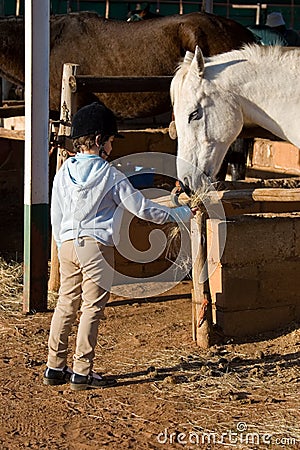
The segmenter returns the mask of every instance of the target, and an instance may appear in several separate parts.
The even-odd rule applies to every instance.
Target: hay
[[[57,292],[49,291],[48,292],[48,309],[53,311],[56,306],[59,294]]]
[[[207,198],[207,193],[203,193],[199,191],[195,191],[190,198],[190,200],[189,204],[190,208],[199,208],[199,212],[202,213],[206,212],[205,201],[206,196]]]
[[[16,311],[20,311],[22,309],[23,299],[23,263],[18,263],[14,261],[10,261],[8,262],[0,256],[0,309],[5,310]],[[58,294],[54,292],[48,291],[48,309],[54,309],[57,302]]]
[[[8,262],[0,257],[0,277],[1,281],[0,286],[0,303],[1,309],[12,309],[19,308],[22,303],[23,285],[23,264],[18,263],[13,261]]]
[[[167,238],[168,243],[167,256],[173,258],[177,256],[180,250],[182,239],[182,233],[188,229],[187,224],[179,223],[171,223],[166,226],[165,231]],[[198,208],[198,213],[203,214],[207,214],[207,206],[211,203],[211,198],[208,194],[207,190],[205,193],[198,191],[192,195],[187,203],[184,203],[191,208]]]
[[[188,239],[190,244],[190,234],[189,229],[186,224],[171,223],[171,224],[166,225],[165,231],[167,238],[166,259],[168,259],[180,267],[181,271],[183,270],[184,272],[189,273],[191,265],[190,245],[187,246],[185,240]]]
[[[172,260],[173,259],[177,256],[180,250],[181,244],[181,230],[180,226],[176,223],[170,223],[172,224],[167,224],[164,229],[165,233],[167,237],[167,242],[166,257]]]
[[[178,405],[181,401],[186,416],[191,420],[175,425],[182,430],[191,430],[201,432],[216,432],[220,433],[230,430],[234,422],[233,417],[240,417],[243,410],[243,419],[249,426],[249,432],[258,431],[262,434],[269,434],[274,437],[287,436],[293,437],[298,443],[300,439],[300,427],[297,419],[298,415],[298,386],[300,378],[299,369],[294,367],[275,365],[276,354],[273,361],[270,356],[259,363],[250,355],[228,350],[222,351],[222,347],[214,347],[199,354],[198,350],[193,351],[189,348],[186,352],[182,349],[178,355],[178,349],[161,351],[151,360],[147,360],[152,369],[149,376],[153,382],[152,387],[153,397]],[[200,416],[208,414],[204,429],[195,418],[198,410]],[[262,419],[261,412],[262,406],[258,409],[256,405],[264,405],[272,419],[267,414]],[[230,411],[230,419],[226,420],[226,410]],[[283,390],[283,384],[289,387],[288,392]],[[293,332],[299,336],[299,330]],[[219,420],[216,426],[216,416]],[[285,407],[278,407],[281,403]]]

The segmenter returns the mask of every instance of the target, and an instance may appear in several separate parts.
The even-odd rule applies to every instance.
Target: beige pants
[[[97,339],[99,322],[103,314],[103,310],[108,299],[113,277],[113,247],[105,246],[90,237],[81,238],[79,247],[74,240],[63,242],[60,251],[60,284],[59,299],[52,318],[49,340],[48,367],[60,369],[64,368],[67,362],[68,340],[72,325],[77,317],[77,312],[81,306],[81,311],[76,342],[76,348],[73,360],[73,371],[79,374],[88,375],[92,368]]]

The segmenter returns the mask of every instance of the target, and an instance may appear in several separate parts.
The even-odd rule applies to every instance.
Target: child
[[[117,128],[116,120],[111,110],[99,103],[93,103],[82,108],[74,115],[71,131],[75,155],[66,161],[56,175],[53,184],[51,207],[51,219],[53,235],[58,247],[60,263],[60,285],[59,298],[52,319],[48,344],[49,348],[47,367],[44,373],[44,385],[58,385],[70,381],[71,390],[82,390],[116,384],[112,377],[104,377],[92,371],[95,346],[97,341],[98,326],[106,303],[108,299],[113,277],[113,246],[117,239],[114,235],[115,222],[120,221],[119,214],[114,214],[119,206],[129,211],[140,218],[160,224],[175,220],[189,221],[193,214],[187,205],[172,209],[157,205],[144,197],[141,192],[135,189],[124,175],[106,161],[112,150],[113,137],[120,137]],[[81,310],[72,371],[66,366],[69,335],[81,304]]]

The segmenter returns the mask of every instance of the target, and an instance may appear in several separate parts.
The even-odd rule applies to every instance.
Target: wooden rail
[[[25,114],[25,105],[15,105],[13,106],[6,106],[0,107],[0,118],[7,118],[19,116],[24,116]]]
[[[101,92],[105,93],[136,92],[167,92],[170,87],[172,76],[154,77],[95,77],[79,75],[79,65],[71,76],[65,74],[62,90],[68,91],[68,100],[60,102],[70,118],[76,109],[73,103],[77,92]],[[197,268],[195,274],[193,301],[194,306],[192,314],[193,330],[193,337],[201,347],[207,347],[211,344],[212,316],[212,307],[208,279],[202,280],[198,276],[205,266],[207,237],[206,236],[206,213],[201,213],[193,220],[194,228],[192,242],[193,252],[197,259],[193,261]],[[286,205],[283,211],[300,211],[300,190],[296,188],[292,192],[288,189],[266,189],[254,188],[241,191],[227,191],[219,192],[217,198],[214,194],[211,199],[211,204],[222,201],[226,216],[233,212],[238,215],[250,212],[266,212],[280,209],[282,205]],[[54,264],[55,253],[52,253],[51,265],[52,281],[50,273],[49,290],[56,290],[59,281],[57,268]],[[170,196],[165,198],[155,199],[157,203],[169,204]],[[185,196],[185,202],[189,201]],[[53,244],[53,249],[57,247]],[[61,112],[63,117],[63,108]],[[257,136],[256,132],[253,137]]]
[[[11,130],[0,127],[0,138],[2,138],[14,140],[25,140],[25,131],[23,130]]]
[[[273,212],[271,204],[277,204],[288,203],[291,207],[290,212],[296,211],[300,211],[300,188],[255,188],[214,192],[211,196],[208,192],[205,199],[208,205],[212,205],[219,201],[221,201],[224,208],[225,212],[229,204],[239,205],[237,206],[244,211],[245,208],[249,209],[254,208],[256,203],[268,202],[270,210],[265,209],[265,212]],[[174,206],[170,196],[165,196],[152,200],[155,202],[170,207]],[[179,204],[187,204],[190,200],[188,196],[184,193],[179,195]],[[297,209],[294,208],[294,204],[298,205]],[[249,211],[249,213],[257,211]]]
[[[70,76],[69,83],[72,93],[81,92],[104,92],[109,93],[132,92],[165,92],[169,91],[172,76],[130,77],[123,77],[115,76],[109,77],[85,76],[82,75],[78,76]]]

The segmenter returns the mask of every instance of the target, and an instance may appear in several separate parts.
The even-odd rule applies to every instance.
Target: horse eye
[[[203,111],[201,106],[197,106],[199,107],[189,115],[188,123],[189,123],[193,120],[200,120],[203,116]]]

